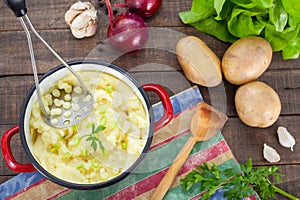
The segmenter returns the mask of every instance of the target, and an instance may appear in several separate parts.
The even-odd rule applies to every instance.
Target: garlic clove
[[[78,39],[84,38],[86,34],[85,29],[86,28],[79,29],[75,29],[71,28],[71,31],[74,37]]]
[[[97,11],[93,5],[91,3],[78,1],[79,2],[74,3],[70,8],[65,14],[65,19],[66,23],[70,26],[71,31],[74,37],[79,39],[92,36],[97,32],[97,22],[98,18],[97,15]]]
[[[72,22],[70,26],[70,27],[74,29],[78,29],[88,26],[88,25],[91,20],[92,20],[96,21],[94,20],[98,17],[95,14],[95,12],[88,10],[84,10],[86,11],[81,12]]]
[[[73,10],[68,10],[65,14],[65,19],[66,23],[70,26],[75,18],[77,17],[75,16],[77,16],[83,11]]]
[[[86,37],[90,37],[94,35],[97,31],[97,23],[95,21],[91,21],[89,25],[86,27],[79,29],[77,29],[71,28],[72,33],[75,38],[80,39]]]
[[[71,5],[70,9],[73,10],[83,11],[84,10],[89,9],[93,7],[89,2],[83,2],[79,1]]]
[[[279,126],[277,130],[277,131],[279,142],[283,147],[291,148],[291,151],[293,151],[293,148],[296,142],[294,138],[291,134],[285,127]]]
[[[74,3],[65,14],[65,20],[69,26],[70,24],[71,26],[72,21],[76,18],[75,17],[81,13],[82,13],[82,11],[90,9],[96,10],[95,9],[90,3],[86,2],[83,2],[79,1],[75,3]]]
[[[265,159],[271,163],[274,163],[280,161],[280,156],[274,148],[269,146],[270,145],[264,144],[263,155]]]
[[[95,21],[91,21],[89,25],[87,27],[85,31],[86,33],[85,37],[89,37],[93,36],[96,32],[97,30],[97,23]]]

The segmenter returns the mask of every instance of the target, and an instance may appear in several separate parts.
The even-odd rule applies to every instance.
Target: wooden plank
[[[30,1],[26,2],[26,6],[28,10],[28,14],[30,18],[36,29],[40,30],[41,29],[45,30],[50,29],[64,29],[68,28],[68,27],[64,20],[64,14],[75,1],[61,0],[54,0],[52,1]],[[166,27],[179,26],[183,26],[183,25],[178,16],[179,11],[184,11],[190,9],[192,1],[182,1],[164,0],[161,7],[157,13],[152,17],[146,20],[148,26],[162,26]],[[0,12],[0,31],[22,30],[21,25],[13,14],[6,6],[4,2],[0,2],[0,10],[4,12]],[[98,11],[99,21],[98,25],[100,28],[108,26],[109,20],[104,7],[100,7],[101,1],[97,0],[92,0],[88,2],[90,2],[95,6]],[[128,9],[120,8],[114,8],[119,13],[126,12]],[[118,1],[111,1],[113,5],[113,3]]]
[[[147,71],[152,70],[160,70],[160,66],[156,67],[148,67],[146,66],[152,63],[169,66],[177,70],[181,69],[176,59],[175,48],[176,43],[181,37],[185,36],[184,32],[185,28],[173,29],[151,28],[149,31],[149,38],[146,49],[137,52],[124,55],[123,53],[113,50],[108,43],[106,39],[106,30],[102,29],[100,31],[95,37],[79,40],[73,38],[68,30],[42,31],[41,32],[42,37],[56,50],[59,55],[67,61],[75,60],[92,59],[102,60],[116,64],[128,70],[134,68],[145,65]],[[32,74],[31,64],[25,34],[22,32],[0,32],[0,41],[1,45],[0,52],[0,65],[2,69],[0,75]],[[60,64],[60,63],[45,47],[41,42],[34,38],[33,37],[35,57],[37,61],[38,71],[41,73],[45,73],[50,69]],[[11,42],[12,38],[14,42]]]
[[[14,177],[16,175],[5,176],[7,175],[4,176],[0,175],[0,184],[1,184]]]
[[[204,34],[191,27],[180,27],[164,29],[159,27],[151,27],[149,30],[150,34],[148,42],[145,48],[141,51],[125,55],[117,51],[112,50],[106,39],[106,29],[100,29],[96,36],[80,40],[74,39],[69,30],[50,30],[40,32],[42,36],[57,52],[63,58],[67,61],[75,60],[92,59],[102,60],[114,63],[128,70],[134,68],[145,65],[153,65],[150,67],[146,67],[146,71],[159,70],[161,65],[166,65],[176,70],[182,70],[177,61],[175,50],[175,46],[178,40],[183,37],[189,35],[194,35],[200,37],[216,54],[221,59],[225,51],[229,47],[229,43],[224,43],[210,36]],[[25,33],[21,31],[13,32],[0,32],[0,63],[1,69],[0,76],[22,74],[32,74],[31,63]],[[45,73],[50,69],[60,64],[60,63],[45,47],[40,41],[33,37],[35,55],[39,73]],[[280,53],[275,53],[271,64],[268,70],[276,70],[297,69],[300,63],[300,59],[283,61]],[[159,65],[155,67],[153,63]]]
[[[65,29],[69,27],[64,20],[64,14],[69,8],[73,2],[66,0],[59,1],[55,0],[53,1],[27,1],[26,4],[27,9],[27,13],[32,23],[37,30],[44,29]],[[8,9],[4,2],[0,2],[0,9],[4,12],[1,12],[0,17],[0,26],[2,31],[23,30],[21,25],[14,15],[11,10]],[[100,23],[108,24],[108,17]],[[93,3],[96,6],[97,1],[94,0]],[[99,16],[99,17],[103,17],[104,13]],[[103,12],[99,12],[99,14],[101,13]]]
[[[297,197],[300,197],[300,178],[299,176],[300,166],[299,164],[297,165],[280,165],[279,168],[280,171],[278,172],[283,174],[285,175],[281,178],[282,182],[281,184],[276,184],[278,187],[291,194],[292,194]],[[289,199],[279,194],[276,194],[276,200],[289,200]]]
[[[278,137],[276,132],[278,126],[283,126],[287,128],[294,136],[296,140],[296,144],[300,142],[300,138],[296,136],[299,131],[299,127],[297,122],[300,120],[300,116],[281,116],[276,123],[272,126],[268,128],[253,128],[248,126],[244,124],[237,118],[230,118],[223,128],[222,132],[227,142],[235,156],[239,162],[244,163],[247,161],[248,157],[251,157],[256,165],[272,165],[264,159],[262,155],[263,149],[263,144],[266,143],[271,146],[275,148],[281,156],[281,160],[279,164],[300,163],[300,148],[297,144],[293,152],[290,149],[283,147],[279,144]]]
[[[278,94],[281,101],[282,106],[281,115],[295,115],[299,114],[299,109],[300,103],[299,99],[300,91],[300,82],[299,78],[300,74],[300,70],[283,70],[273,71],[269,70],[262,75],[258,80],[266,83],[274,89]],[[236,116],[234,105],[234,99],[235,93],[238,87],[230,84],[225,83],[226,92],[228,104],[228,109],[227,113],[231,116]]]

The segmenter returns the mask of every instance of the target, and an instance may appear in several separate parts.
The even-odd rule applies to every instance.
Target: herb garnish
[[[105,151],[105,147],[103,145],[101,141],[97,136],[96,134],[100,133],[101,131],[105,130],[106,126],[102,124],[101,124],[95,128],[95,124],[92,124],[92,132],[90,134],[82,136],[84,137],[88,137],[86,139],[86,141],[91,141],[91,147],[93,148],[94,152],[97,150],[99,144],[99,147],[102,151],[103,152]]]
[[[225,191],[224,196],[230,199],[239,200],[248,197],[256,192],[258,193],[260,197],[264,200],[270,198],[274,198],[276,192],[277,192],[293,200],[298,200],[300,199],[288,193],[277,187],[269,181],[269,176],[273,176],[278,184],[281,182],[280,177],[284,175],[275,172],[278,170],[278,166],[252,168],[252,160],[250,157],[245,166],[240,164],[242,173],[239,173],[233,169],[227,169],[222,171],[217,165],[213,164],[211,167],[205,162],[201,165],[199,165],[193,170],[184,178],[179,181],[181,181],[183,190],[189,190],[194,184],[199,182],[201,191],[207,191],[202,196],[203,200],[209,199],[221,186]]]

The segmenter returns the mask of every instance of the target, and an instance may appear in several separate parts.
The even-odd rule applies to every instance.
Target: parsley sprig
[[[97,151],[98,145],[99,147],[102,151],[103,152],[105,151],[105,147],[103,146],[102,141],[98,138],[97,134],[104,130],[105,130],[106,126],[102,124],[98,125],[100,126],[95,127],[95,124],[92,124],[92,132],[89,134],[83,136],[83,137],[87,137],[86,140],[87,141],[91,141],[91,146],[93,149],[95,153],[96,149]]]
[[[250,157],[245,165],[240,165],[242,173],[240,173],[236,170],[232,168],[228,169],[222,171],[217,165],[213,164],[210,168],[207,162],[205,162],[201,165],[199,165],[193,170],[184,178],[179,181],[181,181],[183,190],[188,190],[196,183],[200,183],[200,191],[206,191],[202,196],[203,200],[209,199],[221,186],[225,191],[223,196],[229,198],[227,199],[239,200],[250,196],[257,192],[261,198],[261,199],[265,200],[269,198],[274,198],[276,192],[281,194],[293,200],[298,200],[300,199],[284,191],[276,186],[270,182],[269,177],[273,176],[278,184],[281,182],[280,177],[284,175],[277,173],[278,167],[276,166],[252,168],[252,160]]]

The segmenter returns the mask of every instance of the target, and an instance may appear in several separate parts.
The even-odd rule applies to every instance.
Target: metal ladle
[[[53,127],[59,128],[63,128],[74,125],[78,123],[86,117],[92,111],[93,107],[93,98],[85,86],[78,73],[67,64],[36,31],[27,15],[27,10],[25,4],[25,0],[3,0],[6,4],[14,13],[16,17],[18,17],[23,27],[27,37],[31,60],[38,101],[43,115],[43,117],[47,124]],[[32,31],[61,63],[74,75],[79,82],[80,86],[82,90],[82,93],[78,93],[72,92],[72,97],[71,101],[73,105],[76,105],[76,109],[68,108],[70,109],[58,108],[63,110],[60,115],[53,115],[47,111],[42,101],[42,99],[38,77],[37,70],[30,33],[23,18],[25,19],[29,26]],[[54,104],[51,109],[56,108]],[[72,101],[76,98],[76,102]],[[64,114],[68,111],[68,115]]]

